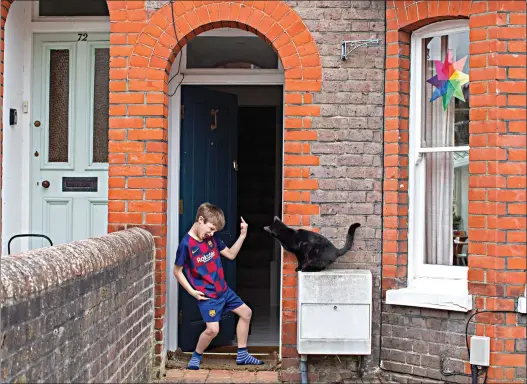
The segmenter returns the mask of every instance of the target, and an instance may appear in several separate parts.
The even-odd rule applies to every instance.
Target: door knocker
[[[212,109],[211,112],[211,116],[215,117],[214,118],[214,122],[211,125],[211,130],[215,130],[217,127],[217,113],[220,111],[217,109]]]

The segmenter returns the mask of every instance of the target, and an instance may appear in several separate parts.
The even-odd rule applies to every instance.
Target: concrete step
[[[215,370],[224,370],[232,372],[230,373],[241,371],[257,373],[255,372],[275,371],[279,368],[278,351],[278,347],[249,347],[250,353],[264,362],[264,365],[258,366],[238,366],[236,363],[236,347],[231,347],[228,353],[215,353],[213,354],[205,352],[202,361],[200,371]],[[179,351],[168,353],[168,359],[166,364],[167,372],[167,378],[171,376],[174,377],[181,374],[175,373],[169,374],[168,372],[176,370],[186,370],[187,365],[191,355],[190,353],[183,353]]]

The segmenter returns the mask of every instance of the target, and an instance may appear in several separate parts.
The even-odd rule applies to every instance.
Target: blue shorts
[[[203,319],[206,323],[211,322],[219,322],[223,313],[231,311],[238,308],[244,304],[237,294],[228,287],[227,289],[220,297],[216,298],[211,298],[208,300],[202,300],[198,301],[198,305],[201,315]]]

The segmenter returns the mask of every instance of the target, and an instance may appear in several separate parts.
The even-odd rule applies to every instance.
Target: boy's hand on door
[[[240,236],[242,237],[246,237],[248,229],[248,224],[244,221],[243,217],[241,217],[240,232]]]

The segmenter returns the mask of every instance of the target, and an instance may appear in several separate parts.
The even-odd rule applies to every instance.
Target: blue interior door
[[[197,209],[204,201],[218,205],[224,212],[227,220],[225,227],[219,234],[227,246],[231,247],[236,239],[239,223],[236,210],[236,193],[237,189],[235,164],[237,152],[237,114],[238,104],[236,95],[195,86],[182,86],[181,154],[180,183],[180,213],[179,218],[180,238],[186,234],[194,222]],[[179,289],[179,316],[178,339],[179,347],[185,352],[193,351],[200,334],[204,329],[205,325],[200,315],[196,301],[183,289]],[[235,336],[235,318],[231,312],[223,315],[218,336],[212,341],[211,346],[222,346],[231,344]],[[236,289],[236,262],[221,257],[227,283],[231,288]]]

